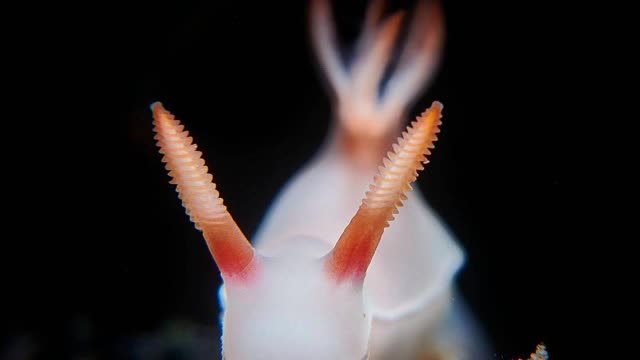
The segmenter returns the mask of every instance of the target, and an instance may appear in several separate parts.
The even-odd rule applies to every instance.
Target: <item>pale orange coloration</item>
[[[444,16],[438,1],[425,2],[420,0],[415,11],[415,16],[408,31],[409,37],[403,52],[400,57],[394,73],[390,79],[385,92],[388,96],[385,100],[383,111],[387,113],[395,113],[403,109],[419,94],[419,90],[425,86],[433,75],[439,63],[445,37]]]
[[[415,14],[411,22],[407,41],[404,45],[398,62],[390,76],[385,87],[381,92],[382,81],[389,64],[405,16],[404,12],[398,12],[383,21],[384,1],[377,0],[369,6],[364,23],[363,32],[357,43],[354,57],[348,66],[344,65],[335,46],[337,42],[331,14],[331,7],[328,0],[312,0],[310,10],[312,39],[316,54],[334,94],[334,107],[338,118],[336,135],[337,145],[355,165],[365,168],[375,167],[401,129],[406,110],[420,90],[427,85],[439,61],[444,35],[443,17],[438,1],[419,1]]]
[[[373,0],[368,6],[365,19],[364,26],[364,30],[365,36],[372,33],[376,25],[382,17],[384,10],[384,0]],[[366,41],[367,39],[366,37],[362,37],[360,46],[362,46],[362,42]]]
[[[374,33],[373,26],[374,18],[380,15],[381,6],[372,6],[373,10],[369,11],[367,25],[370,29],[366,29],[360,45],[361,53],[354,63],[350,86],[353,88],[342,95],[344,102],[353,104],[362,100],[357,98],[362,98],[374,100],[377,98],[378,84],[382,77],[390,57],[393,46],[401,27],[404,16],[404,12],[399,12],[393,15],[382,24],[378,32]],[[377,164],[381,155],[386,151],[388,145],[399,131],[399,122],[372,121],[373,116],[363,109],[360,116],[343,116],[344,120],[337,124],[341,127],[339,144],[347,154],[359,164],[367,166]],[[375,110],[375,106],[371,104],[371,109]]]
[[[340,57],[334,44],[336,44],[336,36],[331,18],[331,8],[326,0],[311,0],[310,13],[310,18],[313,44],[315,52],[326,75],[334,90],[338,95],[347,90],[349,80],[346,71],[340,60]]]
[[[178,120],[175,120],[172,114],[165,110],[161,103],[157,102],[151,106],[153,113],[157,144],[160,149],[160,153],[164,154],[162,161],[166,163],[166,168],[172,178],[171,183],[177,185],[177,190],[187,213],[198,229],[202,230],[205,240],[214,259],[224,277],[230,277],[241,276],[254,257],[254,250],[225,207],[204,161],[201,157],[201,152],[196,151],[197,145],[192,144],[193,140]]]
[[[404,12],[397,12],[382,24],[371,44],[364,44],[368,49],[362,52],[353,65],[353,87],[365,93],[360,94],[374,100],[377,96],[378,84],[389,61],[393,46],[399,32],[404,16]],[[377,126],[369,130],[373,133],[381,134],[383,129]],[[376,125],[385,125],[383,122]]]
[[[328,261],[328,269],[336,279],[340,281],[350,277],[358,279],[363,279],[383,233],[385,229],[406,198],[405,192],[411,189],[410,183],[416,180],[418,173],[428,161],[426,157],[434,146],[439,130],[442,106],[440,102],[434,102],[432,106],[416,119],[393,147],[394,151],[388,153],[388,158],[384,158],[384,167],[380,167],[372,185],[355,216],[351,221],[338,241]]]

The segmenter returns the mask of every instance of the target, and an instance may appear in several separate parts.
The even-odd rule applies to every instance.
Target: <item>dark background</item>
[[[217,298],[219,275],[201,238],[189,222],[167,177],[152,137],[150,103],[159,99],[188,126],[214,172],[225,202],[245,233],[254,232],[278,188],[315,153],[326,135],[331,117],[329,95],[315,66],[308,38],[305,1],[293,3],[191,1],[169,4],[106,2],[22,12],[30,22],[14,26],[10,38],[28,62],[14,57],[9,75],[18,80],[11,91],[18,99],[10,106],[20,117],[4,131],[26,134],[10,154],[21,154],[22,149],[38,149],[31,155],[18,158],[17,175],[23,170],[36,174],[21,181],[33,198],[12,204],[15,214],[30,214],[15,221],[19,239],[8,243],[3,272],[6,286],[0,355],[9,358],[194,358],[216,352]],[[580,85],[571,52],[580,37],[571,22],[577,16],[546,3],[489,4],[444,2],[447,36],[443,61],[433,83],[411,109],[414,116],[435,100],[445,103],[442,133],[428,168],[418,181],[431,205],[440,213],[467,251],[468,261],[458,280],[463,294],[492,340],[497,360],[524,357],[543,341],[555,359],[567,358],[573,351],[564,340],[575,324],[573,307],[578,268],[573,261],[580,240],[575,231],[581,206],[572,196],[576,118],[573,105],[562,99]],[[356,37],[366,5],[362,0],[335,5],[339,35],[347,49]],[[412,1],[390,1],[390,8],[411,8]]]

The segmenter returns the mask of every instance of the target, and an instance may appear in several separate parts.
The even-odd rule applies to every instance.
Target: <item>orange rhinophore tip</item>
[[[327,265],[330,273],[339,281],[349,278],[362,280],[373,257],[384,230],[394,218],[393,216],[406,198],[405,192],[412,189],[410,185],[416,179],[419,171],[424,169],[423,164],[429,163],[426,157],[434,147],[441,120],[442,103],[434,102],[431,107],[424,112],[416,119],[393,147],[394,151],[389,153],[375,178],[360,207],[342,234],[329,257]]]
[[[166,163],[166,168],[172,178],[171,183],[177,185],[177,191],[184,207],[197,229],[202,231],[209,249],[223,276],[231,276],[240,274],[249,264],[253,258],[254,250],[225,207],[204,161],[201,157],[202,153],[196,150],[197,146],[179,121],[158,102],[150,105],[153,113],[157,144],[163,157],[162,161]]]

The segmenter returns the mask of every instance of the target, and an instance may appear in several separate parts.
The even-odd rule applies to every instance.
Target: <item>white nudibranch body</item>
[[[336,119],[331,136],[311,162],[290,180],[279,194],[251,242],[244,235],[228,212],[196,147],[181,124],[159,102],[152,105],[159,147],[188,214],[202,233],[225,282],[221,291],[224,358],[231,360],[289,359],[322,360],[399,359],[489,359],[481,333],[477,331],[455,289],[454,280],[464,261],[464,253],[446,227],[425,201],[420,192],[409,187],[425,164],[439,132],[442,105],[436,101],[399,136],[410,102],[430,79],[438,59],[443,36],[442,15],[437,5],[419,2],[405,48],[384,92],[378,97],[378,89],[402,19],[402,15],[394,15],[379,25],[382,15],[381,1],[374,1],[367,13],[364,33],[359,43],[353,65],[347,70],[337,56],[329,5],[325,0],[312,0],[310,13],[315,50],[333,93]]]
[[[223,324],[223,350],[227,359],[361,359],[367,354],[371,319],[371,315],[365,305],[361,286],[348,282],[337,285],[324,270],[323,256],[332,248],[308,238],[295,237],[290,239],[282,251],[260,259],[260,266],[255,280],[248,285],[241,283],[226,284],[227,306],[225,310]]]

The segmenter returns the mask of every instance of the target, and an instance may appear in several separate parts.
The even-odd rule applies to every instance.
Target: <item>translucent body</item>
[[[428,298],[445,292],[463,261],[463,253],[450,234],[421,197],[420,192],[415,189],[409,192],[399,215],[385,232],[366,276],[364,289],[371,302],[377,316],[392,319],[422,305]],[[267,255],[278,251],[288,239],[298,236],[312,237],[322,241],[333,247],[359,206],[375,172],[357,168],[329,147],[287,185],[272,206],[263,223],[253,238],[254,247],[261,253]]]
[[[385,232],[365,278],[363,296],[373,318],[370,342],[370,359],[413,359],[436,348],[433,352],[450,354],[452,360],[469,358],[464,354],[472,350],[477,356],[482,352],[482,338],[468,317],[460,298],[456,296],[453,281],[464,260],[463,252],[450,233],[424,200],[418,189],[407,193],[408,197],[393,223]],[[329,144],[312,162],[289,182],[274,203],[254,238],[254,245],[257,251],[266,255],[274,254],[291,244],[290,239],[304,235],[326,243],[327,249],[331,249],[360,204],[374,173],[354,166]],[[480,354],[473,359],[484,359]]]
[[[248,284],[233,282],[226,284],[227,305],[223,321],[223,351],[227,359],[278,359],[337,360],[362,359],[367,355],[372,316],[363,301],[362,288],[358,284],[346,283],[337,286],[323,269],[324,265],[322,256],[332,249],[327,244],[300,237],[290,239],[278,252],[272,253],[270,257],[260,257],[255,260],[259,264],[255,276]]]

